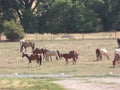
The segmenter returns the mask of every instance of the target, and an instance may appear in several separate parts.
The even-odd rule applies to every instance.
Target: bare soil
[[[120,90],[120,78],[116,77],[118,78],[108,77],[110,78],[92,78],[88,77],[90,78],[86,77],[88,78],[68,78],[63,80],[55,81],[53,82],[56,83],[59,85],[63,87],[67,90]]]

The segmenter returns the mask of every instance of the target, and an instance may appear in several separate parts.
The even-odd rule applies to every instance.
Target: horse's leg
[[[68,63],[68,59],[66,57],[66,66]]]
[[[100,54],[100,60],[102,60],[102,54]]]
[[[110,55],[106,54],[108,60],[110,60],[109,56]]]
[[[52,63],[52,56],[50,56],[51,61]]]
[[[49,58],[47,54],[46,56],[46,60],[47,62]]]
[[[58,56],[56,54],[56,60],[58,60]]]
[[[45,54],[43,52],[43,61],[45,58]]]
[[[25,51],[26,53],[27,51],[27,47],[24,47]]]
[[[73,58],[73,62],[72,65],[76,64],[76,62],[75,58]]]
[[[114,58],[113,64],[113,68],[114,68],[116,64],[116,63]]]
[[[40,66],[39,65],[39,60],[37,58],[37,63],[36,67]]]
[[[28,67],[32,67],[31,59],[30,61],[29,59],[29,63]]]
[[[40,54],[39,61],[39,68],[41,66],[42,60],[42,56]]]

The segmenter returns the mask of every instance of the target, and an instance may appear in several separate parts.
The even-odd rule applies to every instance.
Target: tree
[[[24,31],[21,25],[20,24],[16,24],[14,20],[9,20],[11,21],[5,21],[4,24],[4,30],[5,28],[4,34],[6,35],[7,39],[13,41],[21,39],[24,37]]]

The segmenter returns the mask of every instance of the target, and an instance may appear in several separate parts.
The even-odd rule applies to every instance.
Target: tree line
[[[14,20],[14,22],[21,25],[26,33],[78,33],[95,32],[99,32],[104,31],[102,32],[117,30],[115,31],[119,31],[120,29],[120,0],[0,0],[0,33],[4,32],[4,23],[7,21]]]

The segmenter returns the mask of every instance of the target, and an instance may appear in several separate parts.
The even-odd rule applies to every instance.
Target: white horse
[[[115,67],[116,63],[120,64],[120,49],[115,49],[114,52],[114,56],[113,65],[113,69]]]
[[[22,39],[18,42],[20,43],[20,48],[24,42],[27,42],[23,39]]]
[[[100,48],[102,49],[97,48],[96,50],[96,54],[97,60],[102,60],[102,56],[106,56],[109,61],[110,59],[108,53],[108,51],[104,48]]]

